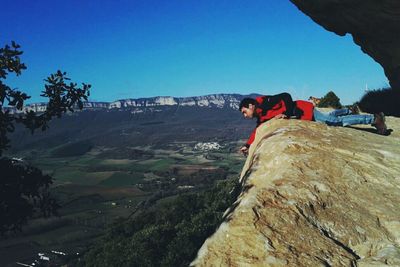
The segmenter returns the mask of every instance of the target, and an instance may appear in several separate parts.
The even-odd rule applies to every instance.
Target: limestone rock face
[[[394,130],[390,136],[381,136],[374,133],[371,127],[367,126],[357,129],[341,127],[331,127],[315,122],[292,120],[272,120],[260,126],[241,175],[242,191],[236,202],[225,214],[225,220],[214,234],[202,246],[191,266],[400,266],[400,118],[388,117],[388,126]]]
[[[245,97],[250,97],[245,95],[233,94],[212,94],[210,95],[187,97],[179,97],[161,96],[145,98],[131,99],[124,99],[111,102],[84,102],[82,107],[86,110],[91,110],[131,108],[152,108],[166,106],[181,106],[225,108],[238,109],[240,101]],[[31,110],[35,112],[44,112],[47,107],[47,103],[27,104],[22,111],[18,110],[14,107],[6,107],[5,109],[12,114],[25,112]],[[133,113],[140,113],[144,110],[133,110]],[[255,95],[251,95],[251,97],[255,97]]]
[[[400,90],[400,38],[398,37],[400,33],[400,1],[396,0],[290,0],[303,12],[309,16],[316,22],[321,25],[326,29],[342,36],[349,32],[353,37],[354,42],[360,46],[363,52],[369,55],[383,67],[386,75],[389,80],[392,87]]]

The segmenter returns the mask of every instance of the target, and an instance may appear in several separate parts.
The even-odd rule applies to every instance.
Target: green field
[[[102,180],[100,184],[102,185],[109,186],[127,186],[136,184],[141,181],[143,180],[143,175],[140,173],[134,173],[118,172],[114,172],[109,178]]]
[[[54,178],[52,192],[61,204],[59,222],[53,220],[35,220],[25,227],[23,234],[18,234],[4,241],[0,241],[0,250],[8,251],[13,249],[18,250],[8,254],[22,259],[33,250],[46,252],[54,249],[71,253],[84,252],[93,241],[102,233],[105,228],[119,218],[126,218],[135,210],[138,203],[157,196],[159,192],[168,192],[154,203],[161,204],[171,202],[180,191],[180,186],[193,185],[193,190],[201,190],[212,184],[215,180],[238,176],[244,162],[244,158],[237,154],[228,151],[237,151],[238,143],[234,142],[225,144],[224,148],[219,151],[198,151],[193,149],[193,142],[171,143],[167,150],[147,146],[130,148],[123,152],[131,158],[123,158],[115,152],[113,148],[95,147],[80,156],[82,149],[76,152],[70,150],[77,146],[66,146],[68,152],[58,150],[57,157],[52,157],[52,151],[22,151],[18,156],[28,158],[29,162]],[[72,155],[68,157],[61,157],[62,153]],[[116,154],[116,157],[105,157]]]

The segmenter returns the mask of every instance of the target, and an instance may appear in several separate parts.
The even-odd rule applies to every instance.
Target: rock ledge
[[[225,221],[214,234],[202,246],[191,266],[383,266],[400,266],[400,163],[400,119],[390,118],[388,123],[395,130],[391,136],[382,136],[369,132],[367,128],[355,129],[339,127],[329,127],[319,123],[294,120],[272,120],[259,127],[256,140],[252,146],[241,176],[243,190],[237,201],[226,213]]]

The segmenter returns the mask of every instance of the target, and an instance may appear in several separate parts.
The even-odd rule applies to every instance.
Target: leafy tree
[[[3,157],[3,152],[11,146],[9,136],[15,129],[15,125],[20,124],[31,130],[32,134],[37,129],[46,130],[50,120],[76,108],[82,109],[83,103],[89,96],[90,85],[84,83],[81,88],[72,82],[66,83],[70,80],[64,72],[58,71],[45,79],[45,88],[41,95],[48,98],[47,109],[41,114],[31,111],[23,111],[24,102],[31,97],[23,92],[6,85],[4,81],[11,72],[18,76],[27,68],[21,61],[20,57],[23,53],[17,43],[13,42],[0,49],[0,175],[0,219],[0,234],[13,230],[19,230],[25,222],[39,211],[44,215],[54,214],[57,208],[55,200],[49,195],[49,187],[52,182],[52,178],[43,174],[40,170],[27,164],[20,164],[15,160]],[[9,112],[14,107],[18,113]]]
[[[336,109],[338,109],[342,107],[340,100],[333,91],[329,91],[320,101],[318,105],[318,107],[332,107]]]
[[[41,170],[27,164],[3,157],[0,160],[1,177],[0,186],[0,215],[2,219],[0,225],[0,233],[19,230],[21,226],[27,222],[28,218],[32,217],[36,214],[41,213],[45,216],[56,214],[58,206],[55,200],[50,194],[48,189],[53,180],[50,176],[42,174]]]

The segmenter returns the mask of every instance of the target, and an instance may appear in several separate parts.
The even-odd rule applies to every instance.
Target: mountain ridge
[[[226,108],[237,109],[241,100],[246,97],[254,97],[260,95],[253,93],[248,95],[234,94],[219,94],[212,94],[200,96],[182,97],[162,96],[158,96],[143,98],[130,98],[117,100],[110,102],[103,102],[91,101],[83,102],[83,110],[98,110],[123,109],[136,108],[140,109],[145,108],[150,108],[168,106],[185,106],[208,107]],[[42,112],[46,111],[47,103],[43,102],[38,103],[34,103],[24,106],[22,110],[18,110],[14,107],[5,107],[11,114],[27,112],[27,111]]]

